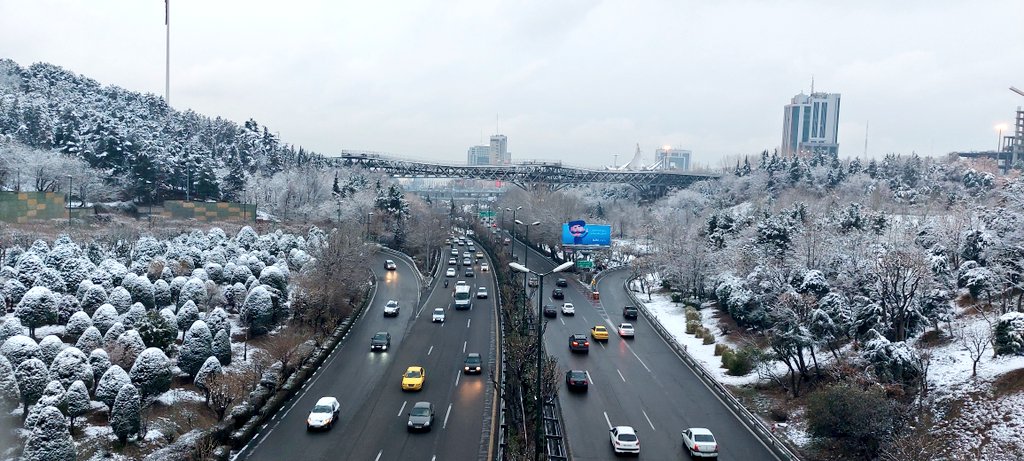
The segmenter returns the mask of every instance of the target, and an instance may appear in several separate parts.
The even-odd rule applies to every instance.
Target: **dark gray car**
[[[409,417],[407,428],[410,431],[422,430],[426,431],[430,431],[434,418],[434,410],[433,405],[429,402],[417,402],[408,413]]]

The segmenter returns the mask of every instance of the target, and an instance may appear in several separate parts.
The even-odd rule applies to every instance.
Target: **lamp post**
[[[538,310],[536,315],[537,323],[537,359],[536,398],[535,453],[535,459],[539,461],[541,457],[542,450],[541,446],[543,418],[542,381],[543,355],[543,314],[542,310],[543,288],[543,281],[545,276],[562,271],[570,267],[575,263],[568,261],[547,272],[542,274],[531,270],[526,266],[513,262],[509,263],[509,267],[525,274],[533,274],[539,277],[539,287],[540,293],[538,297]]]
[[[515,225],[513,224],[512,229],[511,235],[512,239],[510,243],[510,256],[514,259],[514,253],[515,239],[516,241],[515,234]],[[517,220],[516,219],[516,215],[519,210],[522,209],[522,206],[517,206],[514,210],[510,208],[506,208],[506,210],[512,212],[513,216],[512,217],[513,223]]]
[[[245,201],[246,197],[245,196],[246,189],[244,186],[241,190],[241,205],[243,214],[242,219],[243,217],[243,223],[247,222],[246,221],[246,214]]]
[[[152,229],[152,224],[153,202],[153,196],[154,198],[153,189],[153,182],[148,180],[144,182],[149,186],[149,203],[148,224],[150,229]]]
[[[523,265],[528,267],[528,247],[529,237],[528,237],[530,226],[537,226],[541,224],[539,221],[537,221],[527,224],[519,220],[515,220],[515,224],[523,225],[526,229],[524,241],[524,248],[523,252],[524,258]],[[524,293],[528,293],[528,277],[524,276]],[[541,297],[543,294],[541,292]]]
[[[71,225],[71,205],[73,189],[73,179],[71,175],[65,175],[69,181],[68,195],[67,202],[67,211],[68,227],[72,226]]]
[[[370,241],[370,224],[372,217],[375,214],[372,212],[368,212],[367,216],[366,227],[367,228],[366,235],[366,239]]]

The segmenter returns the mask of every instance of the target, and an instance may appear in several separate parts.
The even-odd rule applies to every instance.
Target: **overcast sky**
[[[497,131],[506,135],[514,160],[549,159],[594,166],[628,161],[638,142],[650,162],[656,146],[669,145],[693,150],[695,163],[715,167],[781,144],[784,105],[798,92],[809,92],[813,74],[816,90],[842,93],[839,140],[841,157],[864,156],[865,126],[870,122],[867,156],[880,157],[888,152],[939,155],[956,150],[995,149],[998,123],[1012,125],[1014,110],[1024,99],[1006,89],[1012,85],[1024,88],[1024,1],[883,0],[833,1],[580,1],[576,0],[312,1],[171,0],[171,105],[241,122],[251,117],[279,132],[284,141],[329,154],[345,149],[381,151],[405,157],[465,162],[467,148]],[[106,83],[141,92],[164,93],[165,57],[164,3],[160,0],[0,0],[0,55],[24,65],[46,61]]]

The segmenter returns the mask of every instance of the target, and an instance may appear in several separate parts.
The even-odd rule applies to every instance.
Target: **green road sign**
[[[491,218],[495,217],[496,213],[496,212],[492,210],[489,210],[485,211],[480,211],[479,213],[479,217],[482,218]]]
[[[579,260],[576,262],[577,268],[582,269],[589,269],[593,268],[593,261],[589,260]]]

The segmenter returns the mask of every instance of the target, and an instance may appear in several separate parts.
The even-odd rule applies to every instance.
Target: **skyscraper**
[[[809,155],[816,152],[820,152],[833,156],[838,156],[838,125],[840,105],[840,94],[834,93],[812,92],[809,96],[801,93],[793,97],[791,103],[785,106],[784,113],[784,133],[781,150],[784,155]]]
[[[693,151],[673,148],[670,146],[664,146],[655,150],[655,164],[659,170],[679,170],[688,171],[690,168],[690,162]]]
[[[490,165],[490,146],[471,146],[467,153],[467,165]]]
[[[505,165],[511,163],[510,153],[507,149],[507,136],[500,134],[496,134],[490,136],[490,145],[491,165]]]

